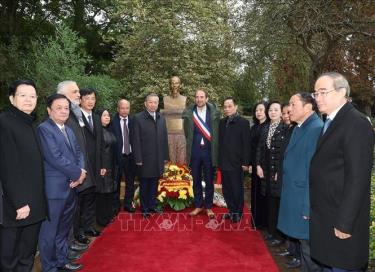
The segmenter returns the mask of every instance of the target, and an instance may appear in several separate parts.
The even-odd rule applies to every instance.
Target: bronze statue
[[[164,110],[162,110],[162,114],[165,116],[167,125],[168,135],[169,152],[171,162],[177,164],[186,164],[186,143],[183,128],[183,121],[181,115],[186,106],[186,96],[180,95],[181,82],[180,78],[176,76],[170,77],[170,95],[164,96],[163,100],[164,104]]]

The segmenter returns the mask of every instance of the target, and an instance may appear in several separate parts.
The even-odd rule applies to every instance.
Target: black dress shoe
[[[142,212],[143,219],[144,217],[145,219],[151,216],[152,215],[148,212]]]
[[[68,251],[67,259],[70,261],[73,261],[77,260],[81,258],[81,255],[79,254],[75,251]]]
[[[222,219],[223,220],[228,220],[229,219],[230,220],[232,216],[231,215],[230,213],[225,213],[227,214],[223,214]]]
[[[268,234],[264,236],[264,238],[266,241],[269,240],[273,240],[274,238],[274,236],[270,234]]]
[[[282,244],[282,241],[277,239],[272,239],[274,240],[271,240],[270,246],[273,247],[274,247],[278,246]]]
[[[83,244],[81,245],[74,243],[70,245],[69,248],[70,250],[77,251],[82,251],[87,250],[88,246],[89,245],[83,245]]]
[[[90,243],[90,239],[89,239],[83,234],[79,234],[79,235],[75,237],[75,240],[80,243],[84,245],[88,245]]]
[[[115,208],[117,209],[113,209],[112,214],[114,217],[118,215],[119,211],[119,209]]]
[[[93,228],[88,230],[87,230],[83,233],[86,233],[84,234],[90,237],[96,237],[100,236],[101,232],[96,230]]]
[[[291,256],[291,254],[288,250],[284,250],[280,252],[275,255],[281,256],[288,257],[286,256]]]
[[[163,213],[163,209],[161,208],[152,208],[154,209],[149,209],[149,212],[152,213],[162,214]]]
[[[66,264],[62,267],[58,267],[58,270],[61,271],[76,271],[80,270],[83,266],[84,265],[73,263],[68,263]]]
[[[124,211],[126,211],[130,213],[135,213],[136,209],[134,207],[130,206],[124,206]]]
[[[242,215],[238,214],[232,214],[231,222],[233,223],[237,223],[241,221],[242,217]]]
[[[285,264],[286,268],[290,269],[295,268],[297,268],[301,266],[301,262],[300,259],[294,258],[293,259]]]

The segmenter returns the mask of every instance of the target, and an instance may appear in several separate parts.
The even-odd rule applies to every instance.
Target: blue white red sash
[[[199,116],[196,111],[197,110],[193,110],[193,118],[192,118],[194,123],[204,137],[204,138],[210,142],[211,142],[211,135],[209,129],[206,124]]]

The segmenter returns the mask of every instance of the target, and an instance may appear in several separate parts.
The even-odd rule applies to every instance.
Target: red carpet
[[[79,261],[85,268],[81,271],[90,272],[109,271],[113,272],[130,271],[150,271],[154,272],[161,271],[191,272],[200,271],[213,271],[217,272],[236,271],[264,271],[268,272],[279,271],[264,243],[260,233],[251,229],[249,213],[245,215],[241,224],[232,224],[221,221],[221,215],[227,210],[222,208],[213,208],[219,219],[209,221],[206,215],[202,215],[192,218],[187,215],[190,209],[177,213],[168,211],[161,215],[155,215],[151,218],[146,220],[139,214],[120,213],[116,221],[106,228],[101,236],[94,241],[90,248]]]

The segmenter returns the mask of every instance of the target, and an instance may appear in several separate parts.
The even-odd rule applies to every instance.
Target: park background
[[[375,116],[375,6],[372,0],[351,1],[345,0],[183,0],[29,0],[0,0],[0,110],[7,106],[7,85],[17,78],[30,78],[36,81],[39,96],[37,112],[41,119],[45,114],[45,97],[54,92],[58,82],[69,79],[77,81],[80,87],[94,87],[98,92],[97,107],[105,107],[114,112],[116,101],[120,98],[131,100],[133,113],[140,110],[146,93],[153,91],[162,96],[169,93],[168,79],[174,74],[182,78],[182,92],[191,100],[197,87],[204,87],[209,91],[211,100],[220,105],[224,97],[231,95],[236,97],[244,114],[251,115],[252,106],[261,99],[277,99],[286,102],[292,94],[301,91],[312,91],[314,81],[319,74],[325,71],[338,71],[347,77],[351,85],[353,102],[368,116]],[[371,228],[370,259],[375,260],[375,174],[372,175],[372,223]]]

